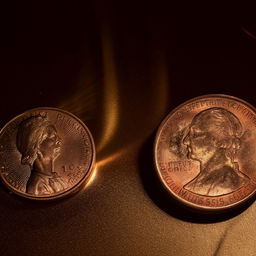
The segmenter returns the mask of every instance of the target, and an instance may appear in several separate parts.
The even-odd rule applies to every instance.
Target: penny
[[[95,159],[95,149],[93,139],[89,130],[83,122],[72,114],[57,108],[36,108],[19,115],[6,124],[0,132],[0,175],[3,183],[12,192],[29,199],[42,200],[54,199],[63,197],[78,190],[89,178],[93,168]]]
[[[156,169],[159,177],[164,186],[171,195],[185,205],[197,210],[216,211],[229,209],[242,204],[254,195],[256,187],[256,113],[255,108],[246,102],[235,97],[224,95],[206,95],[189,100],[179,106],[170,113],[161,124],[156,135],[154,153]]]

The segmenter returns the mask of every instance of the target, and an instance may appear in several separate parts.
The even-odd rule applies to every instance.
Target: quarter
[[[253,196],[256,188],[256,115],[255,108],[248,103],[238,98],[226,95],[207,95],[192,99],[179,106],[170,113],[162,123],[158,130],[155,141],[154,153],[156,169],[159,177],[164,186],[171,195],[183,204],[197,210],[216,211],[225,210],[239,205]]]

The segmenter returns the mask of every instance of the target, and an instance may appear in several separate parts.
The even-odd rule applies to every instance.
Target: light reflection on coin
[[[78,190],[81,186],[90,176],[95,160],[95,149],[93,139],[88,129],[82,121],[70,113],[56,108],[36,108],[28,111],[16,117],[6,124],[0,133],[0,155],[1,177],[4,184],[13,192],[21,196],[32,199],[41,200],[54,199],[62,197]]]
[[[256,188],[256,114],[255,110],[251,105],[240,99],[225,95],[207,95],[192,99],[179,106],[169,114],[160,126],[156,137],[154,153],[157,172],[162,182],[171,195],[182,203],[195,209],[212,211],[228,209],[243,203],[254,195]]]

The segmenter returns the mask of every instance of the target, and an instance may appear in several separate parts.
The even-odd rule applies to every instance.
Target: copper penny
[[[28,111],[16,117],[6,124],[0,132],[0,172],[3,183],[13,192],[19,195],[30,199],[41,200],[54,199],[62,197],[76,191],[90,176],[95,160],[95,149],[92,135],[84,123],[72,114],[62,110],[54,108],[36,108]]]
[[[198,210],[205,210],[212,211],[228,209],[239,205],[254,195],[256,187],[256,111],[251,105],[240,99],[231,96],[223,95],[207,95],[192,99],[179,106],[171,112],[161,124],[156,137],[154,151],[156,170],[163,184],[170,194],[184,204]]]

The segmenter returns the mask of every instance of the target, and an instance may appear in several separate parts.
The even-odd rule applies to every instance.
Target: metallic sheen
[[[255,202],[242,213],[235,209],[225,212],[222,218],[217,214],[203,216],[186,211],[177,205],[156,176],[152,153],[156,129],[167,114],[178,105],[196,96],[212,93],[223,93],[239,97],[256,106],[256,77],[255,73],[256,41],[242,31],[241,26],[256,35],[256,18],[254,5],[248,6],[248,1],[233,2],[216,0],[211,6],[209,2],[195,1],[71,1],[4,1],[1,10],[1,37],[0,80],[1,84],[0,123],[1,127],[19,113],[32,108],[43,106],[53,106],[69,111],[84,121],[93,135],[97,153],[96,166],[88,183],[76,194],[63,200],[43,201],[26,200],[8,193],[4,185],[0,185],[0,256],[7,256],[84,256],[242,256],[256,256]]]
[[[27,198],[39,200],[54,199],[62,197],[76,191],[89,177],[94,164],[95,154],[93,139],[88,129],[82,121],[70,113],[56,108],[36,108],[28,111],[16,117],[6,124],[0,133],[0,154],[1,178],[3,182],[10,190],[19,195]]]
[[[255,109],[247,103],[237,98],[225,95],[207,95],[190,100],[179,106],[168,115],[161,125],[158,132],[155,145],[155,161],[159,177],[168,191],[181,202],[196,209],[205,210],[223,210],[236,206],[250,198],[255,193],[256,187],[256,154],[255,150],[256,138],[256,116]]]

